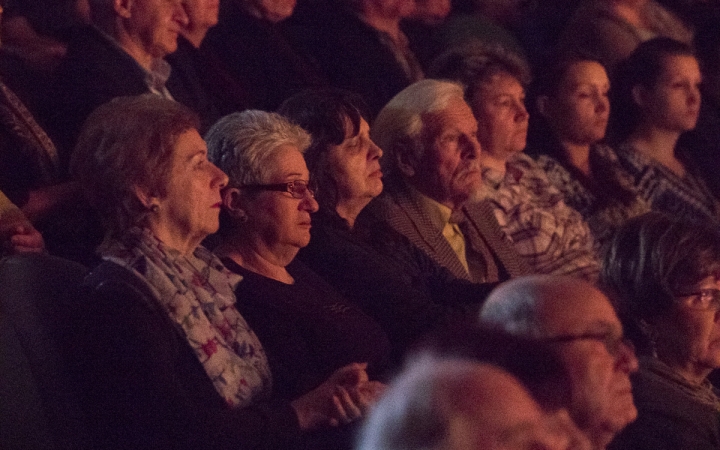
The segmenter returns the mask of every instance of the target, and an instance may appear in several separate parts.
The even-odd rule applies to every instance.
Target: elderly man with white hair
[[[531,337],[555,346],[569,376],[572,390],[570,413],[576,423],[591,441],[595,449],[604,449],[627,424],[635,420],[637,413],[633,400],[629,375],[638,370],[638,363],[633,349],[624,338],[622,326],[608,297],[588,283],[577,278],[545,276],[530,276],[509,281],[493,291],[480,311],[480,322],[484,325],[499,327],[515,335]]]
[[[413,84],[396,95],[380,112],[371,129],[371,137],[385,153],[383,160],[386,191],[368,206],[369,210],[404,235],[417,247],[424,251],[440,265],[450,270],[457,278],[480,282],[504,281],[511,277],[526,274],[529,270],[502,233],[489,204],[476,198],[481,182],[479,156],[481,149],[476,137],[478,126],[470,108],[464,100],[462,87],[457,83],[435,80],[424,80]]]

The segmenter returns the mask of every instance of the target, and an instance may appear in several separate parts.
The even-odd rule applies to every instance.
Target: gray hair
[[[390,100],[379,113],[371,128],[371,138],[385,153],[385,157],[381,161],[386,175],[396,177],[398,158],[399,154],[416,165],[421,159],[425,150],[425,144],[422,139],[424,128],[423,115],[444,110],[453,98],[464,99],[464,90],[460,84],[448,81],[425,79],[417,82],[407,87]]]
[[[472,379],[478,376],[478,372],[489,375],[501,370],[487,364],[456,358],[440,358],[425,354],[409,363],[403,372],[393,381],[377,404],[373,408],[361,432],[357,450],[430,450],[447,448],[452,439],[454,428],[450,426],[452,416],[463,411],[455,411],[464,407],[456,400],[466,395],[467,388]]]
[[[237,187],[243,185],[269,183],[273,168],[269,163],[283,145],[293,145],[303,152],[308,148],[311,142],[311,135],[279,114],[257,110],[245,110],[247,111],[233,113],[222,118],[212,126],[205,136],[208,148],[208,158],[229,176],[228,187]]]
[[[498,328],[515,335],[538,338],[543,336],[543,327],[538,316],[539,307],[538,303],[547,296],[549,290],[571,281],[566,278],[546,275],[534,275],[517,278],[502,284],[491,292],[481,309],[479,315],[480,324]]]

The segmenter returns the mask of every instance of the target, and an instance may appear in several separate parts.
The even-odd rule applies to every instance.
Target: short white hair
[[[371,130],[371,138],[386,153],[382,160],[386,174],[393,176],[397,169],[398,154],[402,154],[409,161],[417,162],[422,158],[425,148],[422,138],[424,124],[423,115],[439,112],[447,108],[452,99],[459,98],[464,101],[464,87],[458,83],[443,80],[425,79],[412,84],[393,97],[382,109],[373,123]]]

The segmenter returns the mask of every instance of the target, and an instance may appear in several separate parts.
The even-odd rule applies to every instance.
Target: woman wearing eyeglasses
[[[650,213],[632,220],[618,230],[605,254],[601,282],[617,295],[619,311],[627,332],[635,344],[640,358],[640,370],[633,382],[634,399],[639,412],[638,419],[621,433],[613,443],[612,449],[720,449],[720,401],[717,391],[707,378],[720,364],[720,235],[716,230],[681,221],[656,213]]]
[[[320,384],[338,368],[351,363],[367,364],[367,370],[371,377],[383,372],[389,349],[387,337],[376,322],[343,298],[317,275],[294,258],[298,251],[310,242],[311,212],[317,211],[318,205],[309,184],[309,174],[302,153],[310,143],[310,136],[301,128],[274,113],[249,110],[224,117],[206,135],[210,158],[229,175],[228,187],[223,190],[223,205],[218,245],[215,251],[230,270],[244,276],[235,291],[240,299],[240,311],[256,332],[266,351],[273,377],[274,393],[288,399],[296,398]],[[364,380],[360,387],[369,402],[379,390],[381,383]]]

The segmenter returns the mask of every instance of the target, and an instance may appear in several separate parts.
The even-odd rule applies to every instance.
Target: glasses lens
[[[290,192],[294,198],[298,199],[302,199],[309,195],[310,197],[314,197],[313,192],[305,181],[300,180],[296,180],[289,184],[289,188]]]

